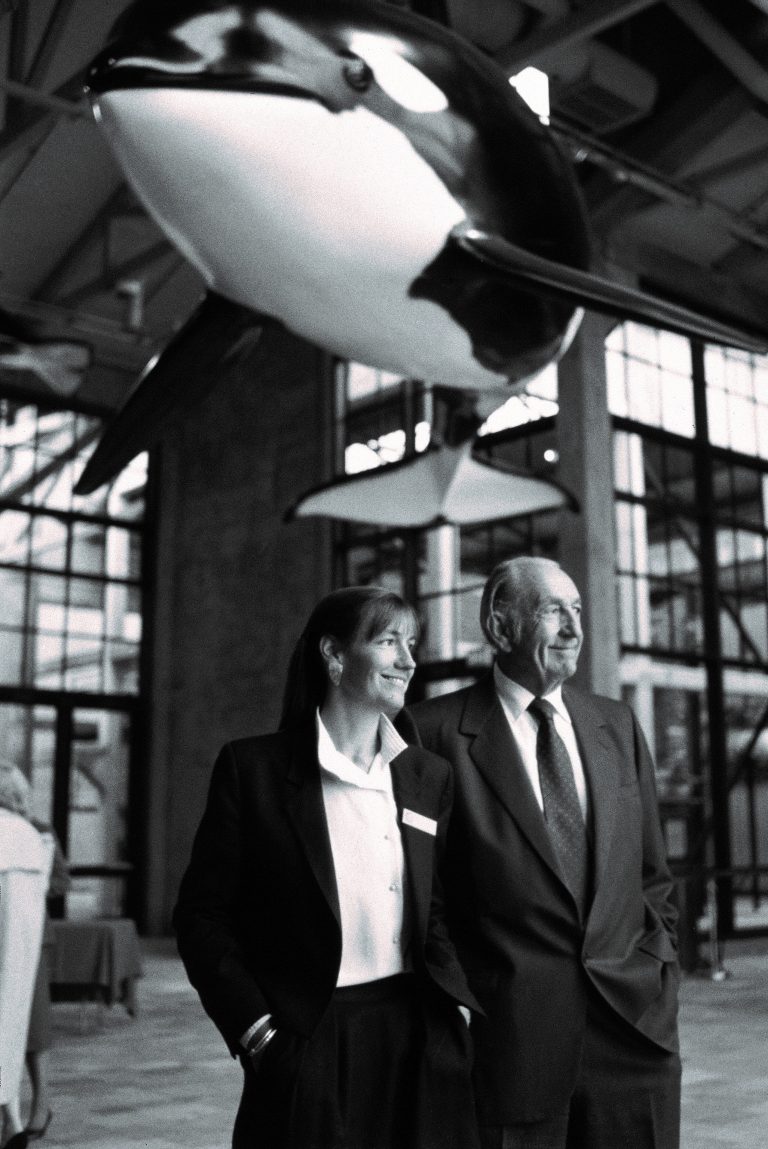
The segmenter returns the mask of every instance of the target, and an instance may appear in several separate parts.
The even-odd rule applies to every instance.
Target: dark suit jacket
[[[474,686],[418,704],[401,715],[400,732],[453,762],[454,804],[445,859],[444,885],[449,924],[472,989],[487,1015],[473,1020],[476,1089],[481,1123],[500,1124],[537,1120],[565,1109],[574,1084],[585,1023],[589,983],[628,1024],[665,1050],[677,1049],[676,1014],[678,974],[672,889],[659,822],[651,757],[634,715],[628,706],[565,686],[562,695],[571,716],[589,785],[595,870],[593,898],[584,924],[562,877],[540,811],[489,675]]]
[[[241,1052],[240,1038],[253,1022],[269,1011],[278,1025],[306,1039],[314,1032],[335,990],[341,955],[341,924],[332,855],[322,796],[314,724],[294,736],[284,732],[227,743],[215,763],[208,799],[174,914],[179,950],[191,981],[234,1056]],[[416,972],[430,992],[477,1009],[442,923],[438,889],[433,890],[434,856],[443,847],[451,798],[451,767],[424,749],[409,747],[390,763],[411,898],[413,958]],[[402,822],[404,807],[439,823],[436,836]]]

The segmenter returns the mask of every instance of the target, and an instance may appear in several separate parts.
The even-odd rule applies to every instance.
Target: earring
[[[340,684],[342,673],[342,666],[338,663],[334,663],[329,666],[329,677],[331,682],[334,686],[338,686]]]

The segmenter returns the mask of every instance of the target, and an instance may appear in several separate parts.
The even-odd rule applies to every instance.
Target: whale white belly
[[[169,236],[215,291],[282,320],[290,329],[344,357],[448,385],[498,389],[506,384],[505,376],[487,371],[473,357],[469,338],[446,311],[429,301],[408,298],[409,286],[442,250],[450,229],[466,217],[461,206],[400,131],[364,108],[334,114],[313,101],[255,93],[150,88],[117,90],[98,97],[98,113],[138,195]]]

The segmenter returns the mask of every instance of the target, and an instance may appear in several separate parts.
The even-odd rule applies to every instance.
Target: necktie
[[[554,725],[554,706],[545,700],[537,698],[528,707],[538,720],[537,743],[537,762],[546,824],[566,882],[583,916],[586,908],[589,874],[589,851],[585,824],[580,805],[569,754]]]

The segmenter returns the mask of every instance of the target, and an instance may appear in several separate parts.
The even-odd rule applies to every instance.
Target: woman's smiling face
[[[417,639],[416,628],[410,617],[405,616],[391,620],[382,632],[369,638],[357,633],[339,653],[342,671],[338,689],[351,703],[394,717],[405,704],[405,694],[416,665],[413,654]]]

